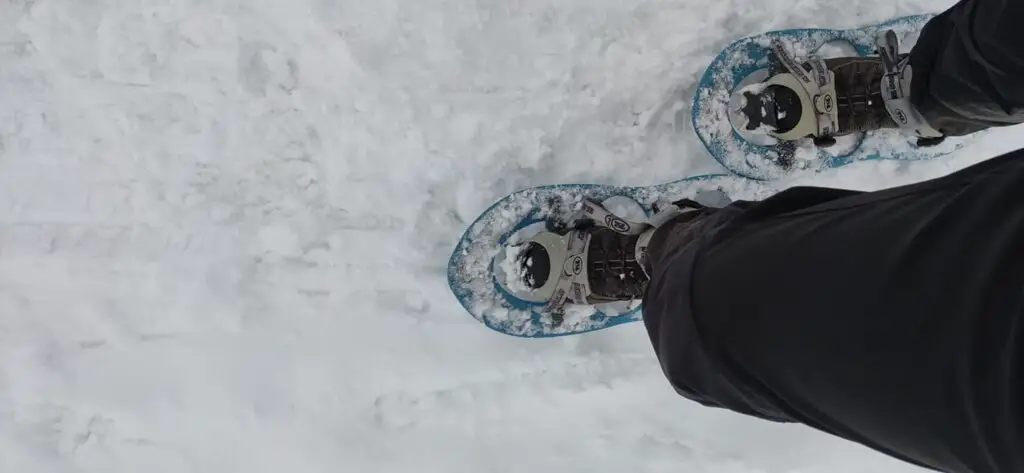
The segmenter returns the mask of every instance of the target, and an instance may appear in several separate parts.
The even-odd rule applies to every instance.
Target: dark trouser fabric
[[[1024,149],[932,181],[870,193],[807,187],[789,189],[761,202],[739,202],[683,223],[671,222],[658,230],[650,249],[652,276],[644,301],[644,321],[665,375],[680,394],[701,403],[778,421],[799,422],[917,464],[947,472],[1024,472],[1024,183]]]
[[[1017,0],[964,0],[930,21],[926,26],[911,53],[911,64],[913,68],[912,100],[931,126],[949,136],[960,136],[991,127],[1011,125],[1024,122],[1024,32],[1021,27],[1024,16],[1024,2]]]

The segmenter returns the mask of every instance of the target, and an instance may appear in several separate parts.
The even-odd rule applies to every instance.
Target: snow
[[[902,14],[948,7],[952,1],[924,0],[899,5],[878,0],[784,4],[769,14],[760,0],[417,1],[299,0],[138,1],[13,0],[0,7],[0,330],[0,471],[37,472],[567,472],[908,472],[916,469],[802,426],[773,424],[696,405],[675,395],[664,380],[640,323],[567,339],[523,340],[500,336],[469,317],[448,291],[444,273],[448,255],[464,228],[495,199],[519,188],[560,181],[647,185],[720,169],[703,151],[687,119],[696,81],[716,51],[740,35],[793,26],[850,27]],[[779,182],[873,189],[936,177],[1024,143],[1010,130],[1000,130],[966,152],[929,163],[869,163]]]
[[[507,289],[514,294],[526,293],[532,290],[533,278],[528,273],[528,268],[533,266],[533,259],[529,258],[525,260],[525,266],[523,265],[522,256],[528,247],[524,242],[523,244],[511,245],[506,247],[502,257],[497,261],[499,269],[501,273],[499,276]]]
[[[822,45],[814,52],[814,56],[820,58],[825,59],[845,57],[855,56],[859,55],[854,45],[844,40],[827,42]],[[904,50],[909,51],[909,43]]]

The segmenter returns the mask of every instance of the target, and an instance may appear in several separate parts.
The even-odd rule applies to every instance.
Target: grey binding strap
[[[569,235],[565,257],[551,296],[545,305],[543,311],[551,313],[561,312],[567,300],[579,304],[587,304],[587,298],[591,293],[588,278],[586,260],[590,239],[590,233],[574,230]],[[583,200],[581,206],[581,213],[586,217],[594,221],[596,225],[608,228],[623,235],[639,235],[652,226],[646,223],[631,222],[613,214],[598,203],[588,200]]]
[[[924,138],[938,138],[944,136],[940,132],[931,127],[910,100],[910,88],[912,77],[912,69],[909,63],[909,56],[900,57],[898,53],[898,38],[892,30],[887,30],[876,37],[875,43],[886,72],[882,79],[881,91],[887,111],[892,119],[906,132]]]
[[[550,298],[543,308],[544,312],[555,313],[560,312],[567,300],[571,297],[574,303],[585,303],[586,297],[589,293],[589,285],[587,281],[586,258],[586,252],[589,246],[589,234],[579,231],[572,231],[569,236],[567,250],[556,285]]]
[[[787,51],[781,41],[777,39],[773,39],[771,45],[772,51],[789,73],[794,75],[809,91],[816,91],[817,89],[815,81],[811,79],[810,75],[795,60]]]
[[[584,215],[593,220],[600,226],[606,227],[618,233],[625,235],[638,235],[652,226],[648,224],[642,223],[630,222],[615,215],[605,209],[599,204],[585,199],[582,204],[582,211]]]

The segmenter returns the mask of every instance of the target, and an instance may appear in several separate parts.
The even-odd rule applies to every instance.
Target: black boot
[[[838,128],[835,137],[887,128],[898,129],[899,125],[889,116],[881,91],[881,82],[885,72],[884,65],[879,57],[848,57],[846,58],[826,59],[826,66],[834,75],[838,124]]]

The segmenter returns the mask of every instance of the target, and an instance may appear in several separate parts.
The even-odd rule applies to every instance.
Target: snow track
[[[688,106],[697,80],[714,53],[741,34],[795,26],[846,27],[948,6],[944,0],[824,2],[807,1],[759,0],[408,0],[178,0],[123,2],[108,0],[10,0],[0,7],[0,469],[8,472],[616,472],[900,472],[914,469],[800,426],[775,425],[697,406],[672,393],[638,324],[567,340],[522,340],[496,335],[463,312],[444,282],[447,256],[466,225],[498,197],[518,188],[564,181],[646,185],[719,169],[690,130]],[[986,156],[975,154],[908,166],[878,162],[790,182],[876,188],[937,176],[1023,143],[1011,133],[992,133]]]

